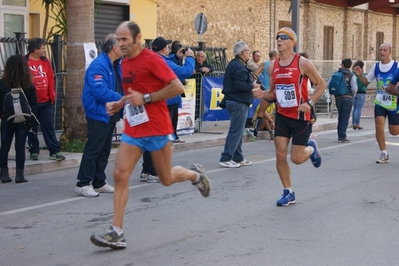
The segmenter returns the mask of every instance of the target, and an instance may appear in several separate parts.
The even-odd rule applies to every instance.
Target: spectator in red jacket
[[[33,76],[33,82],[36,89],[37,97],[37,104],[31,108],[39,121],[44,140],[50,153],[49,159],[59,161],[66,159],[60,152],[60,147],[55,132],[53,121],[53,106],[56,97],[54,79],[54,74],[49,60],[45,57],[46,47],[46,40],[39,38],[32,38],[28,44],[28,53],[26,56],[30,70]],[[37,127],[33,127],[28,136],[29,151],[31,160],[39,160],[39,151],[40,153],[39,141],[37,135]]]

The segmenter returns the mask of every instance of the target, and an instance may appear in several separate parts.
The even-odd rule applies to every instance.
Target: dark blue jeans
[[[336,98],[336,105],[338,112],[338,121],[337,128],[338,136],[338,140],[343,140],[347,138],[346,132],[348,127],[349,121],[350,116],[352,108],[352,98],[350,97],[338,97],[340,98]]]
[[[37,103],[36,105],[32,106],[32,110],[35,115],[40,123],[40,127],[43,135],[44,140],[48,149],[49,149],[50,156],[56,153],[60,152],[60,148],[58,140],[57,140],[53,123],[53,107],[50,101],[43,103]],[[33,132],[29,132],[28,137],[28,143],[30,148],[29,150],[30,154],[35,153],[39,153],[40,149],[39,144],[39,140],[37,136],[38,127],[32,127]]]
[[[105,185],[106,176],[105,171],[111,149],[113,132],[116,124],[115,122],[105,123],[86,117],[87,123],[87,141],[85,145],[77,178],[78,179],[77,186],[79,187],[88,186],[92,181],[92,186],[95,188],[99,188]]]
[[[246,120],[248,115],[249,106],[243,103],[236,102],[232,101],[226,101],[226,109],[228,110],[230,117],[230,125],[228,133],[226,139],[223,153],[221,155],[220,162],[223,162],[232,160],[239,163],[239,162],[243,161],[244,157],[242,151],[242,140],[245,127]]]
[[[26,122],[15,124],[6,121],[6,119],[2,119],[1,126],[1,137],[0,160],[0,168],[8,168],[8,156],[11,146],[14,135],[15,135],[15,141],[16,163],[16,169],[24,169],[25,159],[25,147],[26,139],[28,134],[29,126],[28,122]]]

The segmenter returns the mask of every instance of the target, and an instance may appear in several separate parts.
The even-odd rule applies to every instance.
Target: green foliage
[[[83,153],[84,147],[86,143],[86,141],[84,140],[74,139],[70,141],[68,140],[66,140],[60,141],[61,150],[66,152],[70,152]]]

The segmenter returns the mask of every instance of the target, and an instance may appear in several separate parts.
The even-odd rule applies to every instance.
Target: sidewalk
[[[218,123],[214,123],[205,127],[199,132],[189,135],[180,136],[186,142],[184,143],[173,144],[173,151],[179,151],[204,148],[219,146],[224,146],[225,140],[228,130],[228,123]],[[44,149],[40,152],[39,161],[30,161],[28,150],[26,150],[25,175],[28,175],[76,167],[79,167],[81,161],[82,153],[78,153],[62,152],[66,159],[66,160],[58,162],[53,160],[48,160],[49,154],[48,150]],[[330,119],[325,117],[327,115],[320,115],[313,127],[313,132],[317,132],[334,129],[336,128],[336,118]],[[15,152],[12,148],[10,151],[8,164],[10,176],[13,178],[15,175]],[[265,131],[261,131],[258,135],[258,139],[269,139],[269,133]],[[111,150],[109,161],[114,161],[117,153],[117,147]],[[251,141],[246,134],[243,137],[243,142]]]

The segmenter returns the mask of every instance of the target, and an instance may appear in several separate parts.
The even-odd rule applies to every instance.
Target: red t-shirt
[[[296,54],[293,60],[289,65],[284,67],[279,65],[279,58],[276,59],[274,65],[272,78],[275,91],[277,106],[277,113],[286,117],[298,120],[306,121],[310,121],[310,111],[304,113],[299,111],[298,109],[300,105],[309,99],[308,90],[308,78],[300,73],[299,64],[300,55]]]
[[[38,60],[34,60],[28,57],[28,64],[32,74],[33,78],[33,83],[36,89],[37,97],[37,103],[43,103],[49,101],[54,102],[55,98],[54,79],[54,75],[51,67],[48,61],[40,58]]]
[[[172,80],[178,78],[168,66],[162,57],[155,53],[147,49],[143,49],[139,55],[131,59],[125,58],[122,62],[122,85],[125,95],[129,94],[128,88],[144,93],[151,93],[162,89]],[[137,138],[155,136],[164,136],[173,133],[173,129],[166,101],[163,100],[144,105],[150,121],[131,127],[125,118],[125,128],[124,133],[131,137]]]

